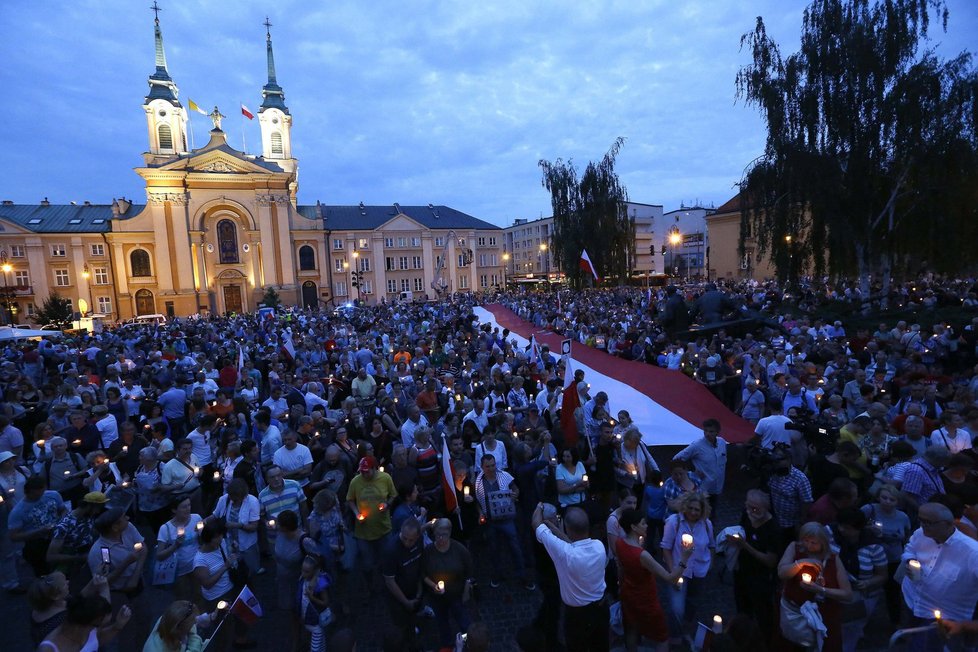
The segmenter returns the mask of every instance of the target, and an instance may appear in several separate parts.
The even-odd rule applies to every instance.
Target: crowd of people
[[[39,651],[118,650],[120,631],[154,652],[255,647],[254,619],[274,620],[282,650],[352,650],[355,625],[367,607],[382,604],[386,619],[372,624],[384,650],[486,649],[495,631],[473,605],[514,592],[542,593],[541,607],[517,633],[518,645],[527,650],[607,650],[615,638],[632,651],[644,640],[663,650],[690,645],[705,620],[718,648],[854,650],[877,611],[909,626],[939,621],[940,627],[920,634],[920,647],[972,648],[978,577],[978,488],[970,433],[978,426],[978,325],[885,323],[871,330],[818,319],[820,300],[797,292],[794,317],[775,285],[725,288],[615,289],[499,296],[495,299],[531,323],[616,355],[662,366],[706,385],[726,407],[754,424],[757,437],[742,451],[747,473],[726,465],[729,448],[716,418],[704,418],[702,437],[680,451],[649,445],[613,396],[591,391],[582,371],[569,378],[558,354],[519,347],[506,331],[477,323],[473,295],[445,301],[173,320],[161,325],[125,325],[91,336],[6,344],[0,365],[0,584],[11,596],[25,594],[31,605],[30,638]],[[149,584],[173,598],[147,632],[129,633],[132,606]],[[688,328],[693,318],[709,324],[745,310],[764,315],[760,329],[735,337],[719,327],[706,335]],[[702,604],[715,577],[732,584],[737,614],[717,623]],[[742,499],[725,490],[730,475],[753,482],[736,519],[723,523],[716,513]],[[563,410],[567,392],[577,393],[572,415]],[[924,296],[942,296],[931,281]]]

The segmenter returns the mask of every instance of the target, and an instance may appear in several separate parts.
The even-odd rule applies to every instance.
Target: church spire
[[[155,72],[149,78],[150,92],[146,99],[147,102],[156,99],[161,99],[169,102],[178,107],[178,90],[168,72],[159,18],[159,14],[162,10],[155,0],[151,8],[155,15],[154,24],[155,58]]]
[[[262,90],[263,101],[260,107],[260,111],[271,108],[276,108],[288,115],[288,110],[284,102],[284,90],[277,84],[270,28],[272,25],[267,16],[264,24],[266,31],[267,75],[268,79]]]

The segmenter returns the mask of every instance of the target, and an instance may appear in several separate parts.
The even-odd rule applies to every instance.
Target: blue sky
[[[550,214],[549,196],[540,184],[539,159],[571,158],[581,166],[600,158],[617,135],[627,139],[617,167],[632,200],[677,209],[682,202],[719,205],[731,197],[744,166],[762,151],[764,135],[758,113],[735,100],[734,75],[748,59],[738,42],[760,14],[785,53],[796,50],[804,2],[799,0],[489,1],[434,0],[357,2],[159,0],[168,65],[185,107],[188,97],[207,109],[219,104],[232,145],[241,148],[240,101],[256,111],[265,77],[264,16],[270,13],[278,77],[293,117],[293,154],[300,160],[299,203],[350,204],[445,204],[500,225]],[[4,0],[0,5],[0,78],[5,98],[0,128],[0,163],[4,170],[0,198],[23,203],[84,201],[104,204],[121,195],[144,201],[142,182],[133,172],[146,148],[147,134],[141,105],[154,64],[151,0]],[[975,49],[978,1],[947,0],[951,13],[948,32],[932,34],[945,54]],[[260,142],[257,120],[243,126],[251,154]],[[209,121],[201,115],[192,121],[198,147],[205,142]]]

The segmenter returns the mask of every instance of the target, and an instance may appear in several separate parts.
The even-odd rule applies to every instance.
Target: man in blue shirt
[[[171,385],[158,397],[157,401],[163,409],[163,415],[169,424],[171,431],[171,439],[175,440],[184,436],[186,432],[186,420],[185,416],[186,412],[187,394],[183,389]]]
[[[47,574],[50,570],[46,560],[47,551],[52,538],[52,533],[54,528],[66,512],[63,500],[57,492],[46,490],[46,482],[42,476],[32,476],[26,480],[24,487],[25,497],[10,512],[8,523],[10,540],[14,542],[24,542],[23,557],[32,568],[37,578]]]
[[[719,496],[723,491],[727,458],[727,443],[723,438],[719,437],[720,425],[719,421],[711,418],[703,422],[703,437],[694,441],[674,456],[673,460],[679,460],[692,463],[701,480],[700,491],[708,494],[712,510],[716,510]]]

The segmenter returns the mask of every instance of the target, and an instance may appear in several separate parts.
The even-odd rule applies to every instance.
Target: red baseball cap
[[[368,471],[373,470],[378,468],[378,464],[376,458],[372,456],[368,455],[361,459],[359,464],[358,471],[361,473]]]

